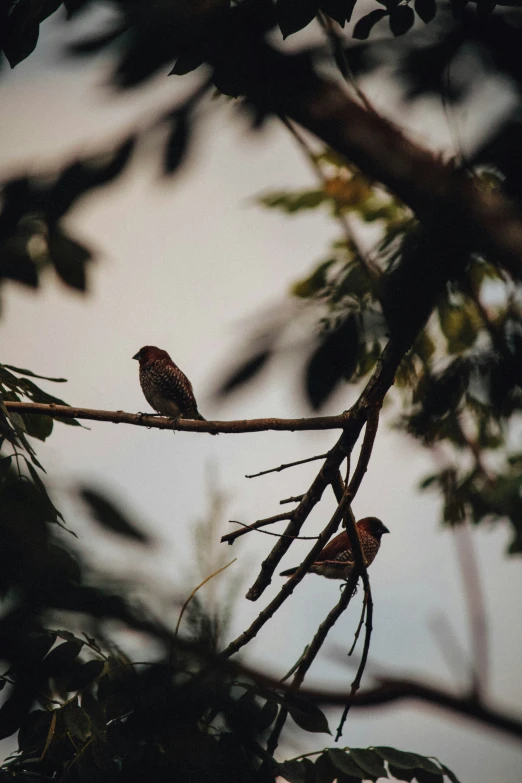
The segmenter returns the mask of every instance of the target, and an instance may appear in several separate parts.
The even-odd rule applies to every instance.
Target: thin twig
[[[249,525],[244,525],[242,529],[223,535],[220,540],[222,543],[226,542],[232,545],[236,539],[252,530],[256,530],[263,527],[276,523],[280,521],[288,520],[292,518],[292,512],[286,512],[264,519],[259,520]],[[239,524],[244,524],[230,519],[230,523]]]
[[[355,633],[353,642],[351,647],[348,653],[348,657],[352,655],[354,651],[362,628],[364,621],[366,613],[367,597],[365,592],[364,597],[360,619]]]
[[[237,560],[235,557],[234,559],[208,576],[194,588],[184,603],[181,609],[176,626],[174,633],[174,638],[178,637],[177,636],[178,632],[183,615],[189,604],[192,599],[197,592],[201,588],[208,582],[217,575],[225,570]]]
[[[343,713],[337,731],[335,740],[336,742],[340,739],[347,716],[355,695],[359,689],[362,678],[367,662],[373,625],[373,603],[369,581],[366,574],[366,581],[362,574],[363,583],[365,583],[364,603],[366,607],[365,637],[363,651],[355,679],[353,681],[351,687],[350,695],[344,708]]]
[[[300,502],[304,497],[304,495],[301,495],[292,497],[280,500],[280,505],[287,504],[295,502]]]
[[[323,454],[296,461],[289,463],[283,464],[275,468],[268,469],[254,474],[248,474],[244,476],[247,478],[253,478],[268,474],[275,472],[279,472],[286,469],[299,465],[318,460],[327,458],[327,453]],[[283,502],[290,502],[288,501],[280,501]]]
[[[235,520],[230,520],[231,523],[237,524],[244,528],[244,532],[248,532],[250,530],[255,530],[256,532],[280,538],[284,538],[289,537],[282,533],[273,533],[273,532],[264,530],[259,527],[255,527]],[[297,540],[317,540],[318,536],[291,536],[292,539]],[[220,540],[223,541],[225,537]]]

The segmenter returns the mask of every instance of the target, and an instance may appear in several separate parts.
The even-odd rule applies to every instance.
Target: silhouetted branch
[[[246,478],[252,478],[257,477],[275,472],[279,472],[288,468],[325,458],[327,457],[327,453],[289,463],[283,464],[275,468],[268,469],[254,474],[245,475]]]
[[[251,525],[246,524],[235,520],[230,520],[231,523],[239,525],[244,529],[236,532],[241,532],[245,533],[254,530],[259,533],[272,536],[279,538],[283,538],[286,537],[284,533],[276,533],[262,529],[262,526],[258,525],[257,526]],[[317,540],[318,536],[294,536],[293,539],[296,540]],[[222,542],[227,539],[227,536],[223,536],[221,539]],[[233,542],[229,540],[228,543],[230,544]]]
[[[171,418],[157,416],[153,414],[133,413],[122,411],[110,411],[73,407],[63,405],[4,401],[7,411],[45,415],[55,418],[64,418],[112,422],[117,424],[121,423],[152,428],[191,432],[234,434],[265,431],[297,431],[339,429],[346,427],[350,417],[349,411],[337,416],[332,416],[291,419],[271,418],[225,421],[200,421],[184,419],[175,420]],[[288,467],[321,458],[325,455],[319,456],[289,464]],[[281,466],[264,472],[267,473],[281,470],[288,466]]]
[[[299,502],[303,499],[304,495],[301,495],[292,497],[280,500],[280,505],[287,504],[295,502]]]
[[[286,513],[282,513],[269,518],[259,520],[249,525],[246,525],[242,523],[231,520],[232,523],[242,525],[242,529],[232,532],[221,537],[221,543],[226,542],[231,546],[237,538],[249,532],[271,524],[277,523],[277,522],[290,519],[292,516],[292,512],[288,512]]]

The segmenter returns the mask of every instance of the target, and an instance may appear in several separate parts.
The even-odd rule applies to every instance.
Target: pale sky
[[[310,415],[300,390],[300,358],[285,352],[257,384],[218,407],[211,395],[223,367],[233,364],[238,345],[267,308],[284,306],[289,286],[327,253],[327,242],[338,234],[335,224],[321,213],[289,219],[255,205],[254,196],[270,190],[314,186],[313,175],[283,128],[272,124],[261,134],[252,136],[232,105],[208,105],[189,163],[179,176],[168,182],[159,177],[159,156],[152,142],[142,146],[129,172],[112,187],[87,197],[66,222],[71,232],[100,250],[91,271],[89,296],[75,294],[48,275],[36,294],[11,283],[2,290],[1,361],[69,379],[69,384],[48,388],[74,405],[105,409],[146,410],[132,356],[144,343],[164,347],[192,380],[202,413],[209,419]],[[47,444],[36,444],[52,486],[65,505],[72,528],[77,510],[68,500],[68,491],[80,480],[108,490],[155,534],[157,543],[147,555],[129,545],[115,562],[113,542],[82,527],[86,549],[97,562],[159,586],[165,597],[196,586],[186,576],[192,550],[191,527],[209,508],[208,471],[213,471],[229,500],[223,524],[230,518],[248,522],[280,512],[279,499],[305,491],[319,466],[313,464],[249,481],[243,475],[326,451],[338,436],[334,433],[270,433],[211,436],[169,432],[92,422],[88,431],[58,425]],[[452,534],[440,528],[438,498],[415,491],[419,479],[435,467],[429,456],[390,428],[384,416],[370,467],[353,507],[357,517],[378,515],[391,530],[371,571],[375,613],[370,662],[389,673],[408,673],[463,689],[465,678],[449,671],[428,623],[441,614],[447,618],[465,651],[469,648],[468,622]],[[180,83],[162,76],[146,88],[120,97],[103,88],[104,62],[92,66],[59,58],[55,46],[65,38],[61,26],[43,25],[41,48],[11,73],[4,68],[0,77],[0,177],[22,170],[44,170],[56,160],[84,152],[150,119],[178,93]],[[411,705],[350,714],[342,742],[352,746],[388,745],[440,757],[466,783],[519,783],[522,755],[511,740],[443,713]],[[522,628],[519,602],[522,586],[520,560],[506,560],[507,530],[483,527],[473,533],[487,603],[491,651],[490,693],[493,702],[520,713]],[[250,661],[281,676],[288,669],[339,596],[338,584],[309,575],[245,653]],[[357,600],[336,627],[309,676],[309,684],[347,688],[354,672],[339,665],[339,650],[350,646],[361,606]],[[224,553],[239,560],[227,571],[244,568],[250,585],[274,538],[250,533]],[[412,121],[418,137],[433,141],[441,122],[425,109],[401,113],[399,121]],[[246,627],[280,586],[277,578],[256,605],[239,599],[232,635]],[[313,514],[303,534],[314,535],[334,510],[330,497]],[[323,412],[339,412],[355,402],[354,387],[341,388]],[[294,753],[325,746],[328,736],[305,736]],[[283,566],[298,564],[308,542],[295,542]],[[384,102],[385,88],[378,81],[369,86],[374,103]]]

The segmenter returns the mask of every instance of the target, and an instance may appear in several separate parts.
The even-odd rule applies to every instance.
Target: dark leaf
[[[418,762],[417,764],[418,768],[439,776],[443,774],[440,767],[433,761],[429,758],[418,754],[413,754],[417,756]]]
[[[103,709],[99,702],[88,689],[81,695],[81,707],[85,710],[89,717],[92,731],[94,735],[102,741],[104,741],[106,736],[106,721]]]
[[[10,468],[12,459],[12,455],[0,458],[0,477],[2,477],[8,473]]]
[[[415,777],[418,783],[443,783],[443,778],[442,774],[436,774],[423,769],[417,769],[415,773]]]
[[[79,640],[65,642],[52,650],[43,661],[43,670],[46,676],[50,677],[61,674],[77,657],[81,651],[83,643]]]
[[[354,7],[355,7],[356,0],[320,0],[320,6],[322,10],[335,20],[343,27],[346,21],[350,22]]]
[[[309,400],[315,411],[321,407],[333,391],[342,378],[349,380],[355,371],[358,359],[359,331],[355,316],[351,315],[336,329],[327,333],[322,342],[313,354],[306,367],[306,389]]]
[[[381,20],[388,15],[388,11],[383,9],[376,9],[360,19],[355,26],[353,33],[353,38],[360,40],[367,40],[374,26]]]
[[[243,364],[238,367],[220,387],[217,393],[220,396],[225,396],[251,380],[264,366],[270,357],[272,352],[266,349],[251,357]]]
[[[256,719],[256,726],[259,731],[265,731],[272,724],[276,717],[278,712],[278,708],[276,703],[271,701],[266,701],[259,713]]]
[[[102,526],[118,534],[142,543],[147,543],[148,537],[139,530],[134,524],[130,522],[114,504],[98,492],[84,487],[80,492],[81,497],[90,507],[93,513],[93,518]]]
[[[38,41],[39,33],[39,24],[33,22],[20,29],[14,29],[12,23],[3,43],[3,51],[11,67],[12,68],[28,57],[34,50]]]
[[[15,687],[13,691],[0,707],[0,740],[10,736],[19,729],[33,701],[33,696],[25,687]]]
[[[15,280],[33,288],[38,287],[38,273],[34,262],[30,254],[27,249],[27,242],[19,237],[12,237],[4,242],[0,247],[0,279],[3,278]]]
[[[350,753],[351,758],[353,759],[360,768],[367,772],[373,777],[387,777],[386,771],[382,760],[375,750],[358,748],[351,748]]]
[[[49,253],[56,270],[59,276],[65,283],[71,287],[84,292],[86,288],[86,264],[92,257],[91,252],[82,245],[64,234],[61,230],[55,227],[50,233],[49,238]]]
[[[413,26],[415,19],[414,11],[408,6],[404,5],[400,5],[391,10],[390,14],[389,23],[390,29],[395,37],[403,35]]]
[[[398,768],[411,769],[415,769],[418,765],[418,755],[416,754],[403,751],[390,747],[381,746],[373,748],[383,760],[388,762]],[[423,482],[422,487],[428,486],[427,482]],[[429,478],[434,481],[437,476],[433,476]]]
[[[179,55],[174,66],[168,75],[184,75],[198,68],[204,61],[203,57],[198,52],[187,51]]]
[[[360,768],[347,752],[335,748],[326,751],[328,758],[337,769],[344,774],[365,780],[368,774]]]
[[[284,38],[304,28],[317,16],[319,0],[299,0],[299,3],[294,0],[276,0],[276,19]]]
[[[411,769],[407,769],[395,766],[389,763],[389,771],[392,776],[397,779],[409,783],[414,779],[415,775],[415,768]]]
[[[299,760],[292,760],[291,761],[280,763],[278,766],[278,771],[284,779],[290,783],[306,783],[306,769]]]
[[[423,22],[428,23],[433,20],[436,14],[437,10],[436,0],[415,0],[414,6],[415,12]]]
[[[43,441],[52,433],[53,427],[53,419],[48,416],[23,412],[21,415],[24,421],[26,433],[31,436]]]
[[[67,379],[63,378],[57,378],[39,375],[30,370],[26,369],[19,368],[11,365],[5,364],[3,366],[17,373],[17,374],[36,378],[46,380],[53,382],[60,383],[67,382]]]
[[[444,765],[441,765],[445,775],[446,776],[450,779],[451,783],[460,783],[460,782],[456,775],[449,768]]]
[[[90,721],[86,711],[79,707],[76,700],[64,707],[62,711],[64,723],[67,731],[76,737],[83,741],[87,739],[90,733]]]
[[[74,674],[67,679],[65,686],[68,691],[75,691],[83,689],[100,676],[104,669],[104,661],[98,660],[90,660],[82,665]]]
[[[188,146],[189,136],[189,130],[188,116],[186,111],[182,111],[176,113],[171,119],[172,125],[165,149],[164,166],[164,173],[167,175],[174,173],[179,167],[185,158]]]
[[[300,700],[297,704],[293,699],[286,705],[292,718],[298,726],[308,732],[325,733],[331,734],[328,726],[328,722],[323,712],[314,704]]]
[[[315,769],[315,783],[332,783],[339,776],[339,771],[332,763],[327,754],[323,752],[316,760],[314,765]]]

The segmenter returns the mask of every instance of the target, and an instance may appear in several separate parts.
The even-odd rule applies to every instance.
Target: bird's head
[[[162,359],[170,360],[169,354],[165,351],[154,346],[144,346],[132,357],[134,360],[138,360],[140,364]]]
[[[383,534],[390,532],[386,526],[376,517],[367,517],[360,520],[357,524],[358,530],[367,532],[375,538],[380,541]]]

